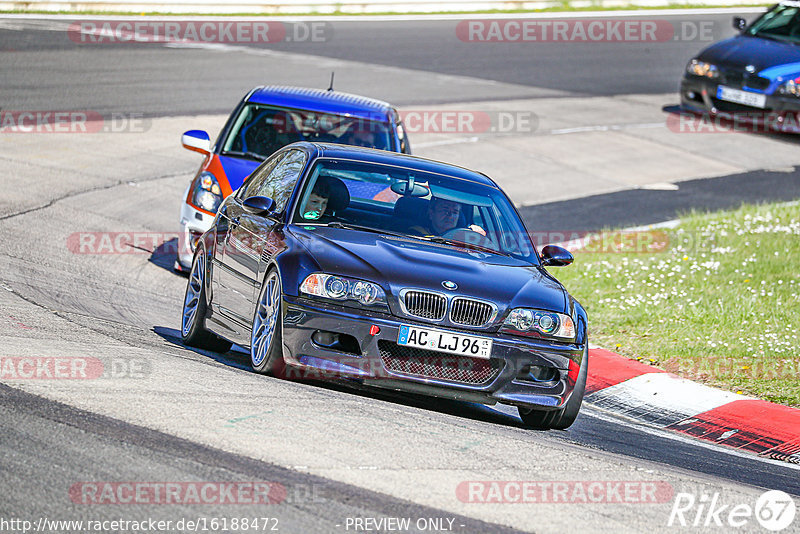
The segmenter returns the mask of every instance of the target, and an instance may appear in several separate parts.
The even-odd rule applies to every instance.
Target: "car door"
[[[217,274],[220,292],[215,297],[222,313],[235,322],[238,327],[233,337],[241,344],[249,344],[250,327],[256,298],[259,287],[257,277],[260,259],[266,244],[270,241],[275,228],[281,224],[276,216],[253,215],[244,209],[242,201],[252,196],[266,196],[276,201],[273,213],[278,214],[284,210],[301,173],[307,158],[302,150],[292,149],[277,155],[274,167],[266,165],[257,171],[225,207],[225,215],[230,219],[221,262],[221,268]]]
[[[233,303],[242,298],[235,293],[236,289],[235,279],[231,277],[227,271],[229,267],[225,260],[226,246],[230,232],[237,231],[243,210],[241,201],[250,196],[249,192],[256,189],[254,184],[258,183],[274,169],[287,154],[280,152],[271,157],[252,172],[239,189],[225,200],[221,206],[216,221],[216,245],[213,258],[214,272],[212,279],[212,286],[213,296],[212,305],[214,312],[223,318],[222,325],[233,330],[227,334],[233,338],[232,332],[241,334],[241,326],[232,325],[230,320],[236,316],[231,310],[236,307]]]

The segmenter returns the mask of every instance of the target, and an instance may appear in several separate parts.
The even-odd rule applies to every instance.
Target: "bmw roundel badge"
[[[452,290],[456,290],[459,286],[454,282],[447,280],[443,281],[442,280],[442,285],[445,289]]]

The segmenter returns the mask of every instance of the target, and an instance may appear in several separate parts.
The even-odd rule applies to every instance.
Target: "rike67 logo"
[[[722,527],[728,531],[732,529],[743,529],[749,532],[756,527],[755,523],[772,532],[779,532],[793,524],[796,513],[796,505],[792,497],[783,491],[773,490],[764,493],[757,499],[754,505],[747,503],[725,503],[718,492],[711,495],[704,493],[698,497],[690,493],[677,493],[667,522],[668,526],[709,528]]]

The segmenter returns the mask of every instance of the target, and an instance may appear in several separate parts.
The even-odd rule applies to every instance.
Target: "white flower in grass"
[[[712,247],[711,252],[711,253],[718,254],[727,254],[732,252],[735,250],[731,247],[729,246],[727,247]]]
[[[718,261],[706,261],[708,262],[701,263],[700,266],[705,268],[707,269],[716,270],[720,267],[720,262]]]

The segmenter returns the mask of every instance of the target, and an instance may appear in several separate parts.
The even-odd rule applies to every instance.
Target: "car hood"
[[[347,229],[307,226],[290,229],[324,272],[369,280],[381,284],[390,296],[390,303],[394,302],[400,290],[406,288],[418,288],[488,300],[498,305],[501,316],[508,307],[527,307],[568,313],[567,294],[563,287],[541,267],[510,257],[406,238]],[[446,279],[459,285],[455,291],[449,292],[441,285]]]
[[[793,44],[756,37],[742,35],[717,43],[705,49],[697,58],[716,65],[743,69],[748,65],[752,65],[756,74],[773,79],[779,75],[778,71],[782,71],[786,68],[795,72],[800,72],[800,45]]]

